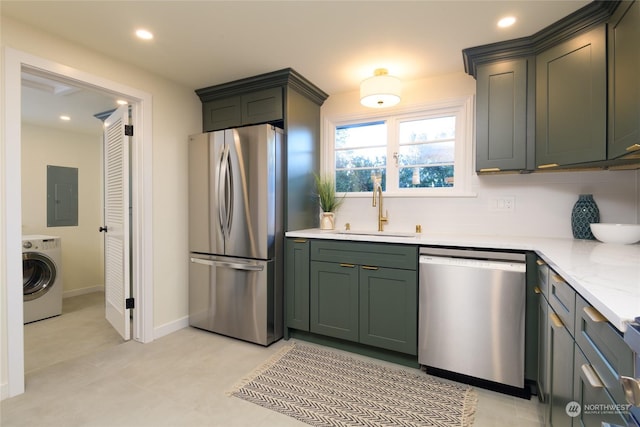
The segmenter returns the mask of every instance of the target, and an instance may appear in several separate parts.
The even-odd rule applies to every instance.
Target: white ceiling
[[[17,1],[1,0],[1,14],[87,47],[102,54],[160,75],[193,89],[204,87],[288,67],[292,67],[330,95],[357,89],[361,80],[373,74],[375,68],[385,68],[404,81],[463,71],[461,49],[531,35],[588,3],[582,0],[460,1],[242,1]],[[498,29],[495,22],[505,15],[517,16],[518,22],[511,29]],[[134,30],[142,26],[156,34],[152,42],[135,39]]]

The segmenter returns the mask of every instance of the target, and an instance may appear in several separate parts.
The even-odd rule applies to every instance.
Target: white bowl
[[[600,241],[606,243],[632,244],[640,241],[640,225],[636,224],[625,224],[603,223],[594,223],[590,224],[593,235]]]

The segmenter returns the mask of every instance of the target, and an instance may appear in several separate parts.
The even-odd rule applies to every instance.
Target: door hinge
[[[128,309],[133,309],[135,308],[134,303],[134,298],[127,298],[125,301],[125,308]]]
[[[124,132],[126,136],[133,136],[134,134],[133,128],[134,129],[133,125],[124,125]]]

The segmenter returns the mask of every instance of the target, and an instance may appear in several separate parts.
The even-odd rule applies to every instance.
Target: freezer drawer
[[[189,321],[191,326],[263,345],[268,345],[282,337],[282,286],[276,286],[275,273],[275,263],[271,261],[253,260],[196,254],[190,256],[189,287]]]
[[[524,262],[420,255],[419,297],[419,347],[418,352],[419,364],[515,387],[524,388],[525,301],[525,266]]]

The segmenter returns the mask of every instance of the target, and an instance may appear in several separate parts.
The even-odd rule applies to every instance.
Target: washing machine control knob
[[[29,249],[33,246],[31,242],[29,241],[25,241],[27,242],[23,242],[23,248],[28,249]]]

